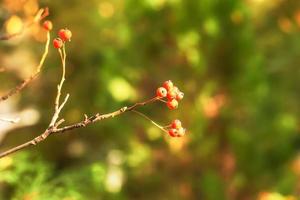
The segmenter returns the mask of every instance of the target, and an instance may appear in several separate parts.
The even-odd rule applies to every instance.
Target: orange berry
[[[60,49],[63,45],[63,41],[59,38],[55,38],[53,41],[53,46],[58,49],[59,47]]]
[[[45,22],[44,20],[43,27],[44,29],[48,31],[52,30],[53,26],[52,22],[50,20],[46,20]]]
[[[168,133],[171,137],[176,137],[177,136],[177,132],[179,132],[175,129],[170,129],[169,128]]]
[[[186,131],[186,129],[185,129],[181,127],[181,129],[180,127],[177,131],[177,137],[181,137],[185,135]]]
[[[160,98],[165,97],[167,96],[167,90],[163,87],[159,87],[156,92],[157,97],[162,97]]]
[[[182,100],[184,96],[184,93],[182,92],[178,92],[176,96],[176,100]]]
[[[176,90],[175,91],[172,87],[172,89],[168,90],[167,94],[167,98],[170,100],[175,99],[177,95]]]
[[[68,29],[60,29],[58,33],[59,37],[64,41],[70,41],[72,36],[72,32]]]
[[[172,87],[173,89],[173,84],[171,80],[167,80],[169,81],[165,81],[163,84],[163,86],[168,92]]]
[[[176,119],[171,123],[171,127],[177,129],[181,128],[182,124],[180,120]]]
[[[178,101],[174,99],[171,100],[170,99],[167,103],[168,108],[169,106],[169,109],[176,109],[178,106]]]

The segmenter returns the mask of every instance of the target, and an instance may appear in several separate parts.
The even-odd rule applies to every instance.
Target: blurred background
[[[50,12],[48,19],[53,21],[52,39],[60,28],[69,28],[73,34],[72,41],[67,44],[67,79],[62,92],[71,96],[61,115],[68,124],[82,120],[84,114],[105,113],[154,97],[156,88],[166,80],[172,80],[186,95],[177,110],[170,111],[164,104],[157,103],[138,109],[163,126],[178,117],[190,133],[182,138],[171,138],[147,121],[132,112],[60,135],[54,135],[38,145],[0,160],[0,199],[45,200],[117,199],[158,200],[180,199],[227,200],[296,200],[300,194],[300,137],[299,132],[300,100],[300,1],[296,0],[93,0],[86,1],[76,0],[53,1],[47,0],[1,0],[0,10],[1,34],[17,33],[36,13],[39,8],[47,6]],[[16,124],[0,122],[0,150],[2,151],[33,138],[45,130],[52,116],[57,85],[61,71],[58,53],[52,46],[40,77],[19,94],[0,104],[0,117],[20,117],[20,122]],[[3,94],[33,72],[43,52],[46,34],[39,24],[35,24],[26,30],[22,35],[0,43],[0,94]]]

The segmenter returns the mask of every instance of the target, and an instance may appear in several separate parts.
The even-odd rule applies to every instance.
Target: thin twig
[[[34,24],[40,21],[49,15],[49,11],[47,7],[45,8],[41,8],[37,13],[32,21],[26,25],[18,32],[10,34],[5,34],[0,36],[0,40],[8,40],[15,37],[20,35],[28,28]]]
[[[9,118],[0,118],[0,121],[4,122],[13,123],[18,123],[20,120],[20,118],[13,118],[15,119]]]
[[[158,100],[164,103],[166,103],[168,102],[162,99],[160,99]]]
[[[144,114],[136,110],[133,110],[131,111],[139,115],[148,120],[157,127],[163,131],[167,133],[168,132],[164,129],[165,128],[161,126],[157,123]]]
[[[69,97],[69,95],[68,93],[61,105],[60,106],[60,102],[61,90],[65,80],[66,66],[66,60],[65,43],[62,48],[63,50],[62,52],[61,49],[58,49],[60,56],[62,64],[62,75],[61,80],[58,86],[57,87],[57,93],[55,101],[55,109],[54,114],[49,125],[49,127],[53,127],[56,122],[62,109],[67,101]]]
[[[0,97],[0,102],[6,100],[11,96],[18,93],[24,88],[39,75],[40,72],[45,60],[48,53],[49,46],[50,42],[50,32],[47,32],[47,40],[45,46],[44,52],[38,66],[37,66],[36,70],[31,76],[24,80],[18,85],[5,94],[1,96]]]

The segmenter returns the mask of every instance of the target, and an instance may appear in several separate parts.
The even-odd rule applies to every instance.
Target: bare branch
[[[40,135],[29,141],[25,143],[18,146],[12,148],[0,154],[0,158],[2,158],[13,153],[30,146],[35,145],[36,145],[44,140],[50,135],[56,133],[61,133],[69,131],[75,129],[87,126],[88,125],[99,121],[121,115],[122,114],[129,111],[133,111],[137,108],[154,102],[158,100],[159,99],[158,97],[154,97],[154,98],[148,100],[144,102],[137,103],[129,107],[124,107],[116,111],[109,113],[100,115],[99,113],[96,114],[90,117],[85,116],[84,120],[80,122],[73,124],[60,128],[57,126],[63,122],[63,120],[61,120],[54,124],[55,125],[50,127]]]
[[[49,11],[47,7],[45,8],[43,8],[38,11],[33,20],[23,27],[19,32],[11,34],[5,34],[0,36],[0,40],[8,40],[15,37],[20,35],[28,28],[34,24],[37,23],[49,15]]]
[[[31,76],[24,80],[18,85],[2,96],[0,96],[0,102],[6,100],[11,96],[18,93],[24,88],[39,75],[40,72],[45,60],[48,53],[49,46],[50,42],[50,32],[47,32],[47,40],[45,46],[44,52],[38,66],[37,66],[36,70]]]

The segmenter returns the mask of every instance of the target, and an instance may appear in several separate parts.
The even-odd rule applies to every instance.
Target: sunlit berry
[[[177,129],[181,128],[182,125],[180,120],[176,119],[171,123],[171,127]]]
[[[178,106],[178,101],[174,99],[171,100],[170,99],[167,103],[168,108],[169,106],[169,109],[176,109]]]
[[[50,20],[46,20],[43,24],[43,28],[48,31],[52,30],[53,26],[52,22]]]
[[[163,87],[159,87],[156,92],[157,97],[162,97],[160,98],[165,97],[167,96],[167,90]]]
[[[55,38],[53,41],[53,46],[58,49],[59,47],[60,49],[63,45],[63,41],[59,38]]]
[[[176,100],[182,100],[184,96],[184,93],[182,92],[178,92],[176,96]]]
[[[181,137],[185,135],[186,131],[186,129],[185,129],[181,127],[182,128],[177,129],[177,137]]]
[[[171,80],[167,80],[169,81],[165,81],[163,84],[163,86],[168,92],[172,87],[173,89],[173,84]]]
[[[172,89],[177,93],[181,92],[180,91],[177,86],[173,86],[173,88]]]
[[[58,33],[59,37],[64,41],[70,41],[72,36],[72,32],[68,29],[60,29]]]
[[[170,100],[175,99],[177,95],[176,90],[175,91],[172,87],[172,89],[168,90],[167,94],[167,98]]]
[[[177,129],[170,129],[169,128],[168,133],[171,137],[176,137],[177,135],[177,131],[178,133]]]

